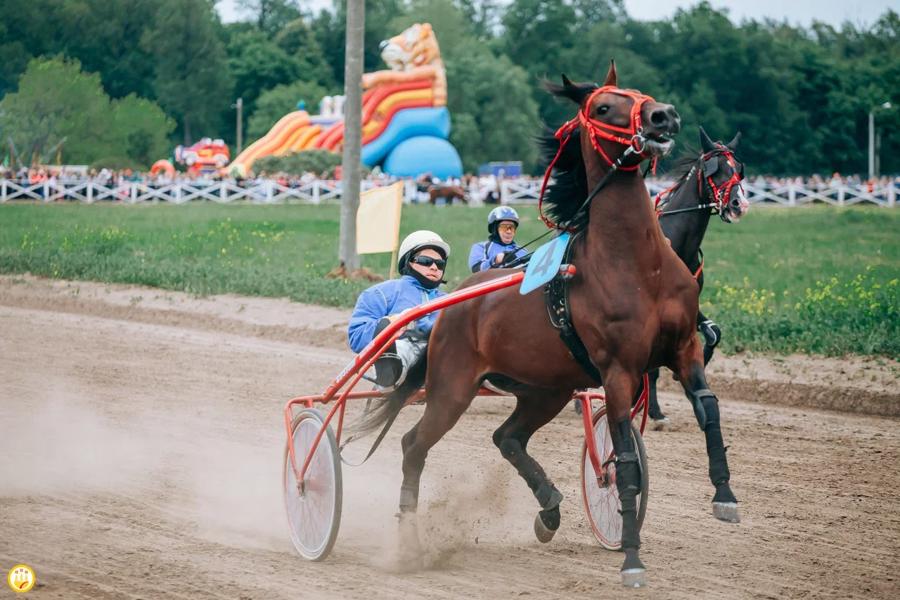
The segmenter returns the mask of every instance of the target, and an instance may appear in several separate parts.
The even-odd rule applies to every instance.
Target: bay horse
[[[713,514],[724,520],[738,519],[720,427],[717,400],[705,380],[702,347],[694,332],[699,300],[696,280],[664,239],[639,170],[641,160],[661,156],[673,146],[670,136],[680,131],[680,119],[674,107],[632,90],[618,89],[615,65],[611,64],[603,85],[574,83],[563,76],[563,85],[546,85],[551,93],[579,104],[578,116],[558,130],[559,147],[555,161],[555,181],[548,189],[549,214],[562,227],[580,231],[572,246],[571,264],[578,270],[569,287],[570,315],[606,391],[607,417],[616,456],[616,481],[622,509],[624,562],[621,571],[622,583],[631,586],[646,584],[646,570],[639,556],[640,541],[635,502],[641,476],[629,411],[643,373],[659,365],[671,368],[682,384],[707,440],[711,479],[716,488]],[[494,443],[529,486],[541,507],[533,523],[539,540],[548,543],[559,526],[562,495],[539,464],[525,451],[532,435],[561,411],[576,390],[600,384],[575,360],[548,319],[543,294],[522,295],[513,287],[443,309],[432,331],[427,358],[425,409],[422,418],[401,438],[403,479],[400,492],[400,547],[404,561],[421,561],[416,519],[421,474],[429,450],[457,423],[486,379],[513,393],[518,399],[513,413],[493,434]],[[372,426],[390,423],[407,400],[402,394],[390,396],[373,412]],[[470,285],[506,274],[504,268],[475,273],[462,284]]]
[[[699,155],[688,155],[678,160],[672,169],[676,174],[675,184],[655,197],[657,214],[664,236],[671,241],[672,248],[694,275],[702,292],[704,283],[703,260],[701,246],[712,214],[718,214],[724,223],[737,223],[750,208],[741,186],[744,175],[744,166],[734,155],[740,140],[739,131],[728,144],[713,141],[701,126],[699,133],[701,151]],[[697,320],[697,329],[704,337],[704,363],[708,364],[716,346],[721,340],[721,331],[718,325],[699,310]],[[659,369],[649,371],[650,385],[649,392],[651,427],[655,429],[663,428],[669,423],[659,406],[656,390]]]
[[[448,204],[452,204],[453,199],[459,199],[465,204],[469,204],[466,191],[462,186],[450,185],[443,186],[437,185],[432,185],[428,188],[429,202],[434,206],[438,198],[445,198]]]

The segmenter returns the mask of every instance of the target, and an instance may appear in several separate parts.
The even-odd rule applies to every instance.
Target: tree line
[[[873,25],[833,27],[817,21],[807,28],[769,20],[734,22],[704,1],[661,22],[630,19],[621,0],[366,0],[365,71],[384,68],[377,44],[415,22],[433,23],[447,70],[449,107],[453,124],[451,135],[468,171],[489,160],[522,160],[533,173],[541,167],[533,139],[543,126],[554,128],[574,114],[574,107],[553,99],[541,89],[541,81],[565,74],[578,81],[601,79],[611,57],[616,59],[622,84],[675,104],[683,119],[682,145],[694,145],[698,124],[720,140],[744,132],[740,153],[750,171],[777,174],[866,173],[869,111],[873,109],[880,139],[881,172],[900,173],[900,16],[889,9]],[[143,166],[170,154],[174,144],[209,136],[235,143],[234,101],[243,97],[247,140],[257,139],[302,99],[313,112],[323,95],[342,93],[345,12],[342,0],[315,15],[298,0],[241,0],[247,20],[223,24],[212,0],[0,0],[0,161],[12,146],[21,157],[51,160],[54,153],[68,163],[120,162]]]

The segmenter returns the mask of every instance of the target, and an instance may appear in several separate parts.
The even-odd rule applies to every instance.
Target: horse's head
[[[700,188],[705,188],[708,200],[714,204],[722,220],[727,223],[739,221],[750,208],[741,184],[744,177],[744,165],[736,158],[734,153],[740,140],[741,133],[739,131],[728,144],[713,142],[701,126],[699,133],[702,152],[699,178],[703,183]]]
[[[621,159],[619,168],[624,170],[637,168],[637,164],[645,158],[656,158],[667,154],[675,144],[671,138],[680,131],[680,117],[672,105],[658,102],[654,99],[637,91],[617,87],[616,65],[612,62],[603,85],[573,83],[563,74],[563,86],[549,86],[552,93],[574,100],[580,107],[579,116],[562,127],[580,128],[582,136],[610,166]]]

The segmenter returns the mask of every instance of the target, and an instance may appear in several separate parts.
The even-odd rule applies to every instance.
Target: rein
[[[623,161],[634,153],[643,159],[649,157],[645,150],[647,140],[643,133],[641,113],[644,104],[649,101],[655,101],[652,97],[613,86],[601,86],[594,90],[574,118],[566,122],[553,135],[559,142],[559,149],[545,171],[539,198],[539,216],[548,228],[572,231],[571,225],[586,209],[592,200],[609,181],[616,171],[633,171],[639,168],[639,164],[623,166]],[[545,216],[542,207],[545,191],[552,171],[574,131],[581,126],[588,132],[592,146],[603,158],[610,167],[579,208],[565,224],[555,223]],[[611,125],[590,117],[590,109],[594,98],[603,93],[611,93],[631,98],[633,102],[630,113],[630,124],[628,128]],[[614,162],[608,155],[600,143],[600,139],[614,142],[628,147]]]

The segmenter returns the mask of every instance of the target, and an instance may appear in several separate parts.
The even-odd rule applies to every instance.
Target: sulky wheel
[[[581,454],[582,470],[582,494],[586,515],[596,538],[604,548],[611,550],[621,550],[622,519],[619,513],[621,505],[615,480],[615,463],[610,463],[606,468],[606,475],[603,483],[598,481],[584,443]],[[640,492],[637,497],[638,507],[637,521],[639,530],[642,525],[646,511],[649,483],[646,450],[638,428],[632,423],[632,434],[639,457],[641,476]],[[613,458],[613,447],[604,407],[594,413],[594,436],[601,464]]]
[[[289,450],[285,449],[283,482],[285,506],[291,539],[298,552],[306,559],[316,561],[326,559],[335,542],[340,523],[342,503],[342,479],[340,459],[334,434],[329,426],[318,444],[305,476],[302,489],[298,486],[296,476],[291,466]],[[294,418],[291,427],[291,437],[298,469],[301,469],[318,433],[324,425],[324,419],[317,409],[306,408]]]

